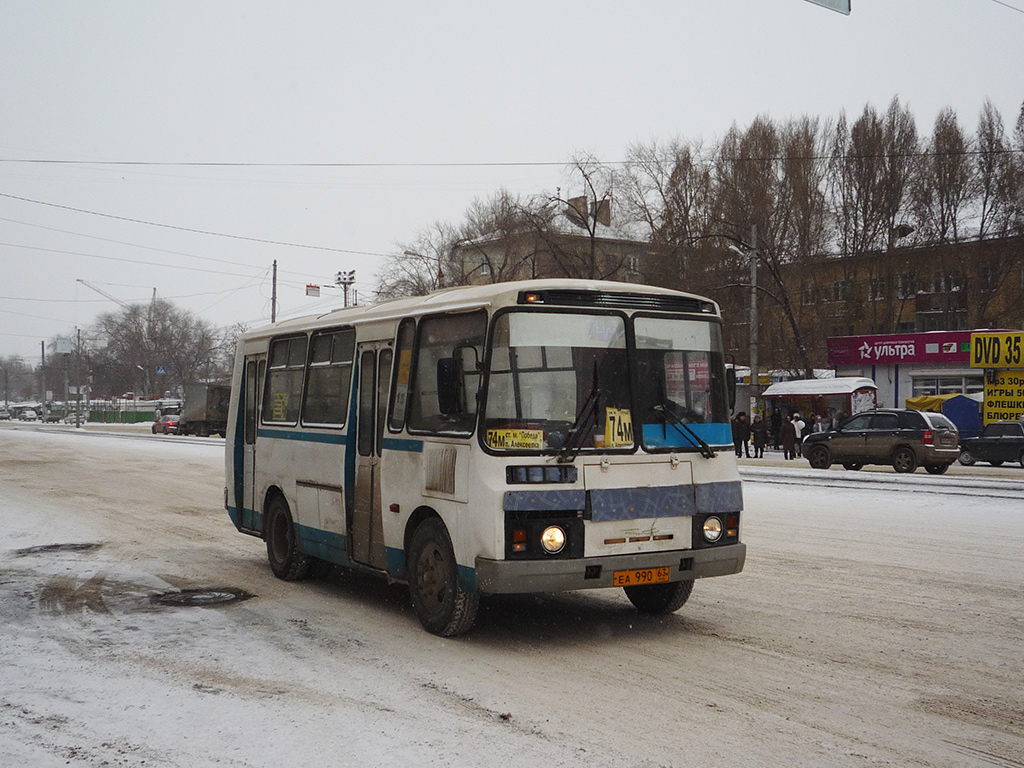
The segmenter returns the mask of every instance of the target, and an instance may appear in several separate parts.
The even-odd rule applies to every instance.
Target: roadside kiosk
[[[820,415],[830,423],[861,411],[876,407],[877,386],[872,379],[864,377],[836,377],[830,378],[777,382],[768,387],[762,394],[768,414],[779,413],[783,418],[792,412],[799,412],[807,418]]]

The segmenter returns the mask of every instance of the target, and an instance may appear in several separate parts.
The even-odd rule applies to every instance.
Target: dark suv
[[[826,469],[833,463],[840,463],[848,470],[858,470],[866,464],[891,464],[897,473],[913,472],[918,466],[924,466],[929,473],[942,475],[959,456],[959,434],[954,424],[941,414],[907,409],[875,409],[859,413],[841,423],[837,429],[808,435],[802,443],[802,452],[813,468]]]
[[[1024,421],[1015,421],[1011,422],[996,422],[986,425],[981,434],[975,437],[964,438],[961,445],[960,463],[967,466],[973,465],[977,461],[986,461],[995,466],[999,466],[1005,461],[1018,461],[1024,468]]]

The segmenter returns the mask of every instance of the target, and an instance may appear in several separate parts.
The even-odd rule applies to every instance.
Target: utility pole
[[[81,329],[76,327],[77,341],[77,346],[75,352],[74,377],[77,384],[76,388],[77,390],[75,409],[75,424],[76,428],[81,427],[81,399],[82,393],[80,373],[81,339]]]
[[[757,287],[758,254],[757,239],[757,226],[752,224],[749,256],[750,262],[750,281],[751,285],[750,308],[749,354],[750,360],[750,408],[751,420],[757,409],[757,396],[759,388],[759,325]]]
[[[277,261],[276,258],[273,262],[272,285],[272,297],[271,320],[272,323],[276,323],[277,288]]]
[[[355,281],[355,271],[353,270],[343,272],[338,272],[336,276],[336,284],[342,287],[344,292],[344,306],[349,307],[349,288]]]

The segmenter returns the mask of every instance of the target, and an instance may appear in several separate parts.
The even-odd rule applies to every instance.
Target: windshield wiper
[[[597,422],[596,415],[598,411],[599,390],[597,365],[595,360],[591,391],[578,412],[575,420],[569,430],[566,440],[557,457],[559,462],[572,462],[582,449],[585,442],[592,432]]]
[[[684,422],[666,405],[662,404],[652,405],[652,410],[662,415],[666,422],[672,424],[680,434],[694,445],[699,447],[701,456],[709,459],[713,458],[717,455],[707,442],[705,441]]]

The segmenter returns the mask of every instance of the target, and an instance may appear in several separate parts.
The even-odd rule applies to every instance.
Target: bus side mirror
[[[461,374],[461,367],[457,358],[440,358],[437,363],[437,393],[439,410],[442,415],[449,416],[456,416],[465,413],[464,401],[463,378]]]
[[[728,399],[729,411],[731,412],[735,410],[736,396],[736,374],[734,368],[726,368],[726,382]]]

